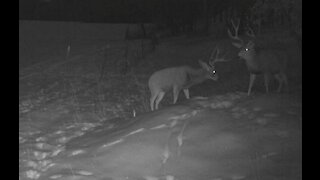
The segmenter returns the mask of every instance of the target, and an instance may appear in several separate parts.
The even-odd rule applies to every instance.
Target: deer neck
[[[202,69],[203,68],[198,69],[188,68],[186,72],[187,77],[187,81],[185,87],[186,88],[188,88],[194,85],[201,83],[205,80],[207,79],[206,76],[206,72],[207,74],[206,70]]]
[[[252,73],[257,74],[262,72],[260,72],[261,70],[259,66],[259,62],[258,61],[256,52],[252,52],[252,54],[249,54],[251,55],[244,58],[244,59],[249,72]]]

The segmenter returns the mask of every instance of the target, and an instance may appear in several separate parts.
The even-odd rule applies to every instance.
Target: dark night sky
[[[149,22],[162,15],[174,12],[190,11],[190,8],[200,13],[204,0],[19,0],[19,20],[45,20],[74,21],[99,22],[135,22],[140,21]],[[223,7],[232,5],[236,6],[248,4],[247,2],[253,0],[207,0],[207,2],[212,11],[216,7]]]
[[[125,6],[121,5],[122,0],[19,0],[19,19],[23,19],[50,20],[62,20],[66,21],[70,20],[87,21],[104,21],[103,17],[108,17],[108,20],[121,19],[121,16],[124,16],[124,11],[118,11]]]

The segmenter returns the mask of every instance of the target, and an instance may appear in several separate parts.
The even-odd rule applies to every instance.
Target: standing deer
[[[252,87],[258,74],[264,74],[264,82],[267,94],[269,91],[269,86],[270,76],[274,76],[279,83],[278,87],[277,92],[281,92],[284,83],[287,89],[288,84],[287,77],[285,72],[287,59],[287,53],[281,50],[276,49],[258,48],[254,42],[256,38],[252,29],[248,27],[246,33],[246,35],[252,38],[252,40],[249,40],[246,44],[238,35],[240,21],[239,19],[236,24],[232,19],[231,21],[234,31],[234,36],[228,28],[228,34],[230,38],[237,41],[232,43],[235,47],[240,49],[238,56],[243,59],[244,59],[248,70],[250,74],[249,86],[248,91],[248,96],[250,95]]]
[[[180,92],[182,89],[187,99],[190,99],[189,92],[189,88],[194,85],[201,83],[206,80],[209,79],[216,81],[218,80],[218,75],[215,69],[215,63],[221,61],[226,61],[222,58],[219,58],[219,49],[215,48],[212,53],[210,57],[209,64],[206,63],[200,60],[199,61],[201,68],[197,69],[187,66],[183,66],[167,68],[154,72],[149,79],[148,83],[151,94],[150,101],[150,106],[152,111],[158,108],[160,102],[163,98],[166,92],[173,90],[173,104],[176,104]]]

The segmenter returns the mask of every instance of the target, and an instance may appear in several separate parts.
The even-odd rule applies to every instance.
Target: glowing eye
[[[216,72],[217,71],[213,70],[212,73],[215,74]]]
[[[245,51],[249,51],[249,49],[247,48],[245,48]]]

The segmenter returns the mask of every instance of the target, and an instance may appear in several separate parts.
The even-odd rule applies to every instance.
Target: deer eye
[[[217,72],[214,70],[212,70],[212,73],[215,74]]]
[[[245,51],[249,51],[249,48],[245,48]]]

